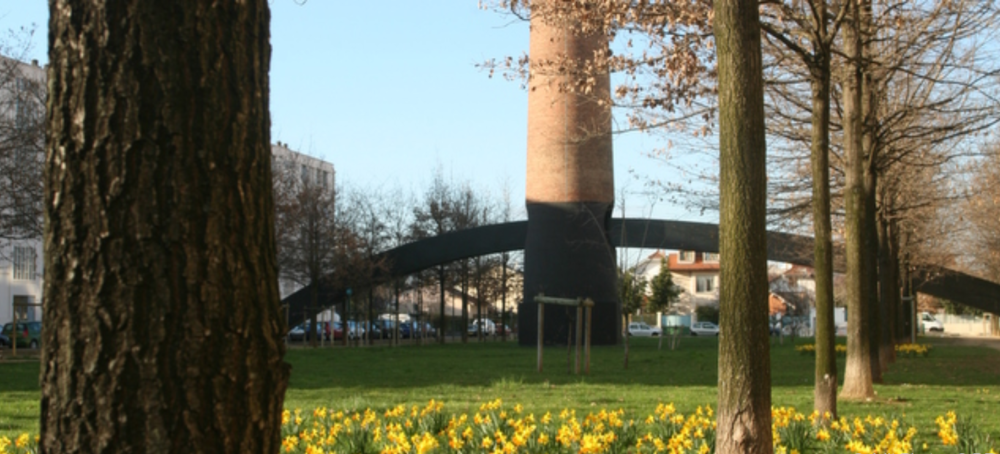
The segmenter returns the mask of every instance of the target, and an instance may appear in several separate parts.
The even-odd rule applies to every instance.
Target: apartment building
[[[35,61],[27,63],[0,56],[0,324],[11,322],[15,317],[19,320],[40,320],[43,293],[42,214],[42,184],[41,173],[44,157],[44,106],[46,79],[45,70]]]
[[[308,186],[324,188],[332,192],[335,187],[335,170],[332,163],[292,150],[287,143],[279,141],[271,146],[272,158],[272,174],[275,181],[275,190],[296,191]],[[302,284],[291,279],[279,278],[279,285],[280,297],[283,299],[302,288]]]

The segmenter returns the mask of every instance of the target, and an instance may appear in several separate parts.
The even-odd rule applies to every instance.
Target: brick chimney
[[[530,43],[531,77],[529,82],[526,204],[528,215],[528,234],[525,249],[524,302],[519,309],[519,339],[524,346],[537,342],[537,308],[532,299],[542,291],[548,296],[573,298],[588,297],[595,300],[593,344],[616,344],[621,331],[616,288],[615,253],[607,232],[614,201],[613,160],[611,132],[610,81],[607,70],[596,75],[596,84],[586,95],[569,92],[564,88],[575,85],[580,73],[573,69],[589,66],[596,53],[608,49],[608,38],[601,34],[580,35],[564,23],[552,23],[535,14],[531,21]],[[545,321],[545,343],[566,343],[568,320],[563,308],[546,308]],[[544,63],[561,60],[567,64],[549,65]],[[535,5],[558,0],[534,0]]]

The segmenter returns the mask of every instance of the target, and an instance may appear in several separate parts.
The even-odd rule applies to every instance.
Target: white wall
[[[0,286],[0,325],[11,322],[13,318],[13,304],[15,296],[27,296],[31,298],[33,303],[43,303],[43,258],[41,241],[28,240],[4,245],[0,248]],[[36,254],[36,275],[34,280],[14,280],[13,251],[13,245],[34,247]],[[31,307],[28,319],[41,320],[42,314],[41,307]]]

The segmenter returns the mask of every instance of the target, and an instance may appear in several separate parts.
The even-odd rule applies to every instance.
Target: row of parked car
[[[367,333],[368,338],[383,339],[391,339],[396,327],[394,320],[380,320],[370,323],[348,320],[346,330],[342,322],[336,321],[318,321],[318,329],[312,329],[312,321],[309,320],[290,329],[287,336],[290,342],[299,342],[311,339],[314,333],[321,334],[325,340],[342,340],[346,332],[348,339],[352,340],[365,338]],[[399,337],[405,339],[423,337],[435,337],[437,333],[436,329],[428,322],[414,322],[400,322],[399,327]]]
[[[41,322],[35,321],[33,322],[18,322],[16,329],[12,323],[6,323],[0,331],[0,348],[10,348],[12,345],[12,339],[16,339],[18,348],[38,349],[41,345]]]
[[[478,336],[481,330],[484,335],[502,335],[506,334],[508,335],[512,334],[511,328],[507,325],[499,324],[488,319],[484,319],[482,320],[475,320],[469,324],[467,332],[469,336]]]
[[[646,323],[638,322],[633,322],[628,325],[627,336],[646,337],[658,337],[663,333],[660,327],[652,327]],[[689,331],[692,336],[719,336],[719,327],[715,324],[711,322],[704,321],[690,324]]]

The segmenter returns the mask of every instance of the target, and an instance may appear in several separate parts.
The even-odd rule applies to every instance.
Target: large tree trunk
[[[900,234],[897,220],[893,221],[890,230],[890,240],[892,267],[895,281],[896,305],[895,315],[896,339],[896,343],[905,343],[908,337],[907,330],[906,315],[906,304],[902,299],[902,295],[908,294],[903,291],[906,281],[902,264],[900,246]]]
[[[766,174],[761,42],[757,0],[715,0],[714,32],[717,43],[720,141],[720,250],[721,256],[718,424],[715,453],[772,453],[771,408],[766,230]]]
[[[623,315],[624,321],[625,331],[622,335],[623,339],[624,355],[623,365],[623,369],[627,369],[629,361],[629,346],[630,336],[628,332],[628,328],[630,321],[630,314]]]
[[[881,347],[881,363],[884,367],[890,362],[895,360],[894,350],[895,340],[895,313],[894,309],[895,301],[894,293],[898,296],[898,288],[895,283],[891,253],[890,222],[885,214],[887,210],[885,197],[883,192],[881,216],[879,216],[879,246],[878,250],[879,284],[880,298],[882,302]]]
[[[881,358],[882,307],[884,303],[880,298],[878,287],[879,278],[878,259],[877,195],[878,179],[877,161],[878,147],[876,143],[878,108],[878,95],[876,91],[876,82],[872,65],[865,63],[863,67],[862,106],[863,135],[862,142],[863,153],[865,157],[864,172],[864,224],[862,232],[862,241],[864,245],[862,250],[866,273],[862,276],[863,296],[868,302],[870,337],[870,366],[872,370],[872,382],[882,384],[882,373],[884,369]],[[872,51],[872,16],[871,1],[862,2],[861,11],[863,38],[862,54],[866,62]]]
[[[830,81],[830,49],[821,44],[816,63],[812,68],[811,167],[813,184],[812,195],[814,238],[814,264],[816,307],[815,345],[816,349],[814,403],[814,409],[821,414],[827,413],[836,418],[837,376],[835,342],[833,283],[833,255],[830,205],[829,164]],[[819,22],[820,36],[826,36],[826,20]],[[818,5],[821,17],[825,17],[825,1],[819,1]]]
[[[862,118],[862,90],[863,82],[861,62],[862,52],[861,19],[860,8],[855,4],[851,7],[850,16],[844,23],[843,40],[847,59],[842,83],[844,130],[844,153],[846,157],[844,198],[846,215],[845,219],[847,272],[846,276],[848,325],[847,354],[844,384],[841,397],[848,399],[864,399],[874,397],[872,377],[867,290],[864,281],[871,273],[866,268],[864,234],[866,224],[865,215],[864,160]]]
[[[269,13],[266,0],[231,2],[123,0],[115,3],[51,0],[49,32],[49,84],[46,170],[45,295],[41,388],[41,452],[274,453],[280,450],[281,410],[290,367],[282,361],[285,324],[279,306],[276,273],[268,117]]]

